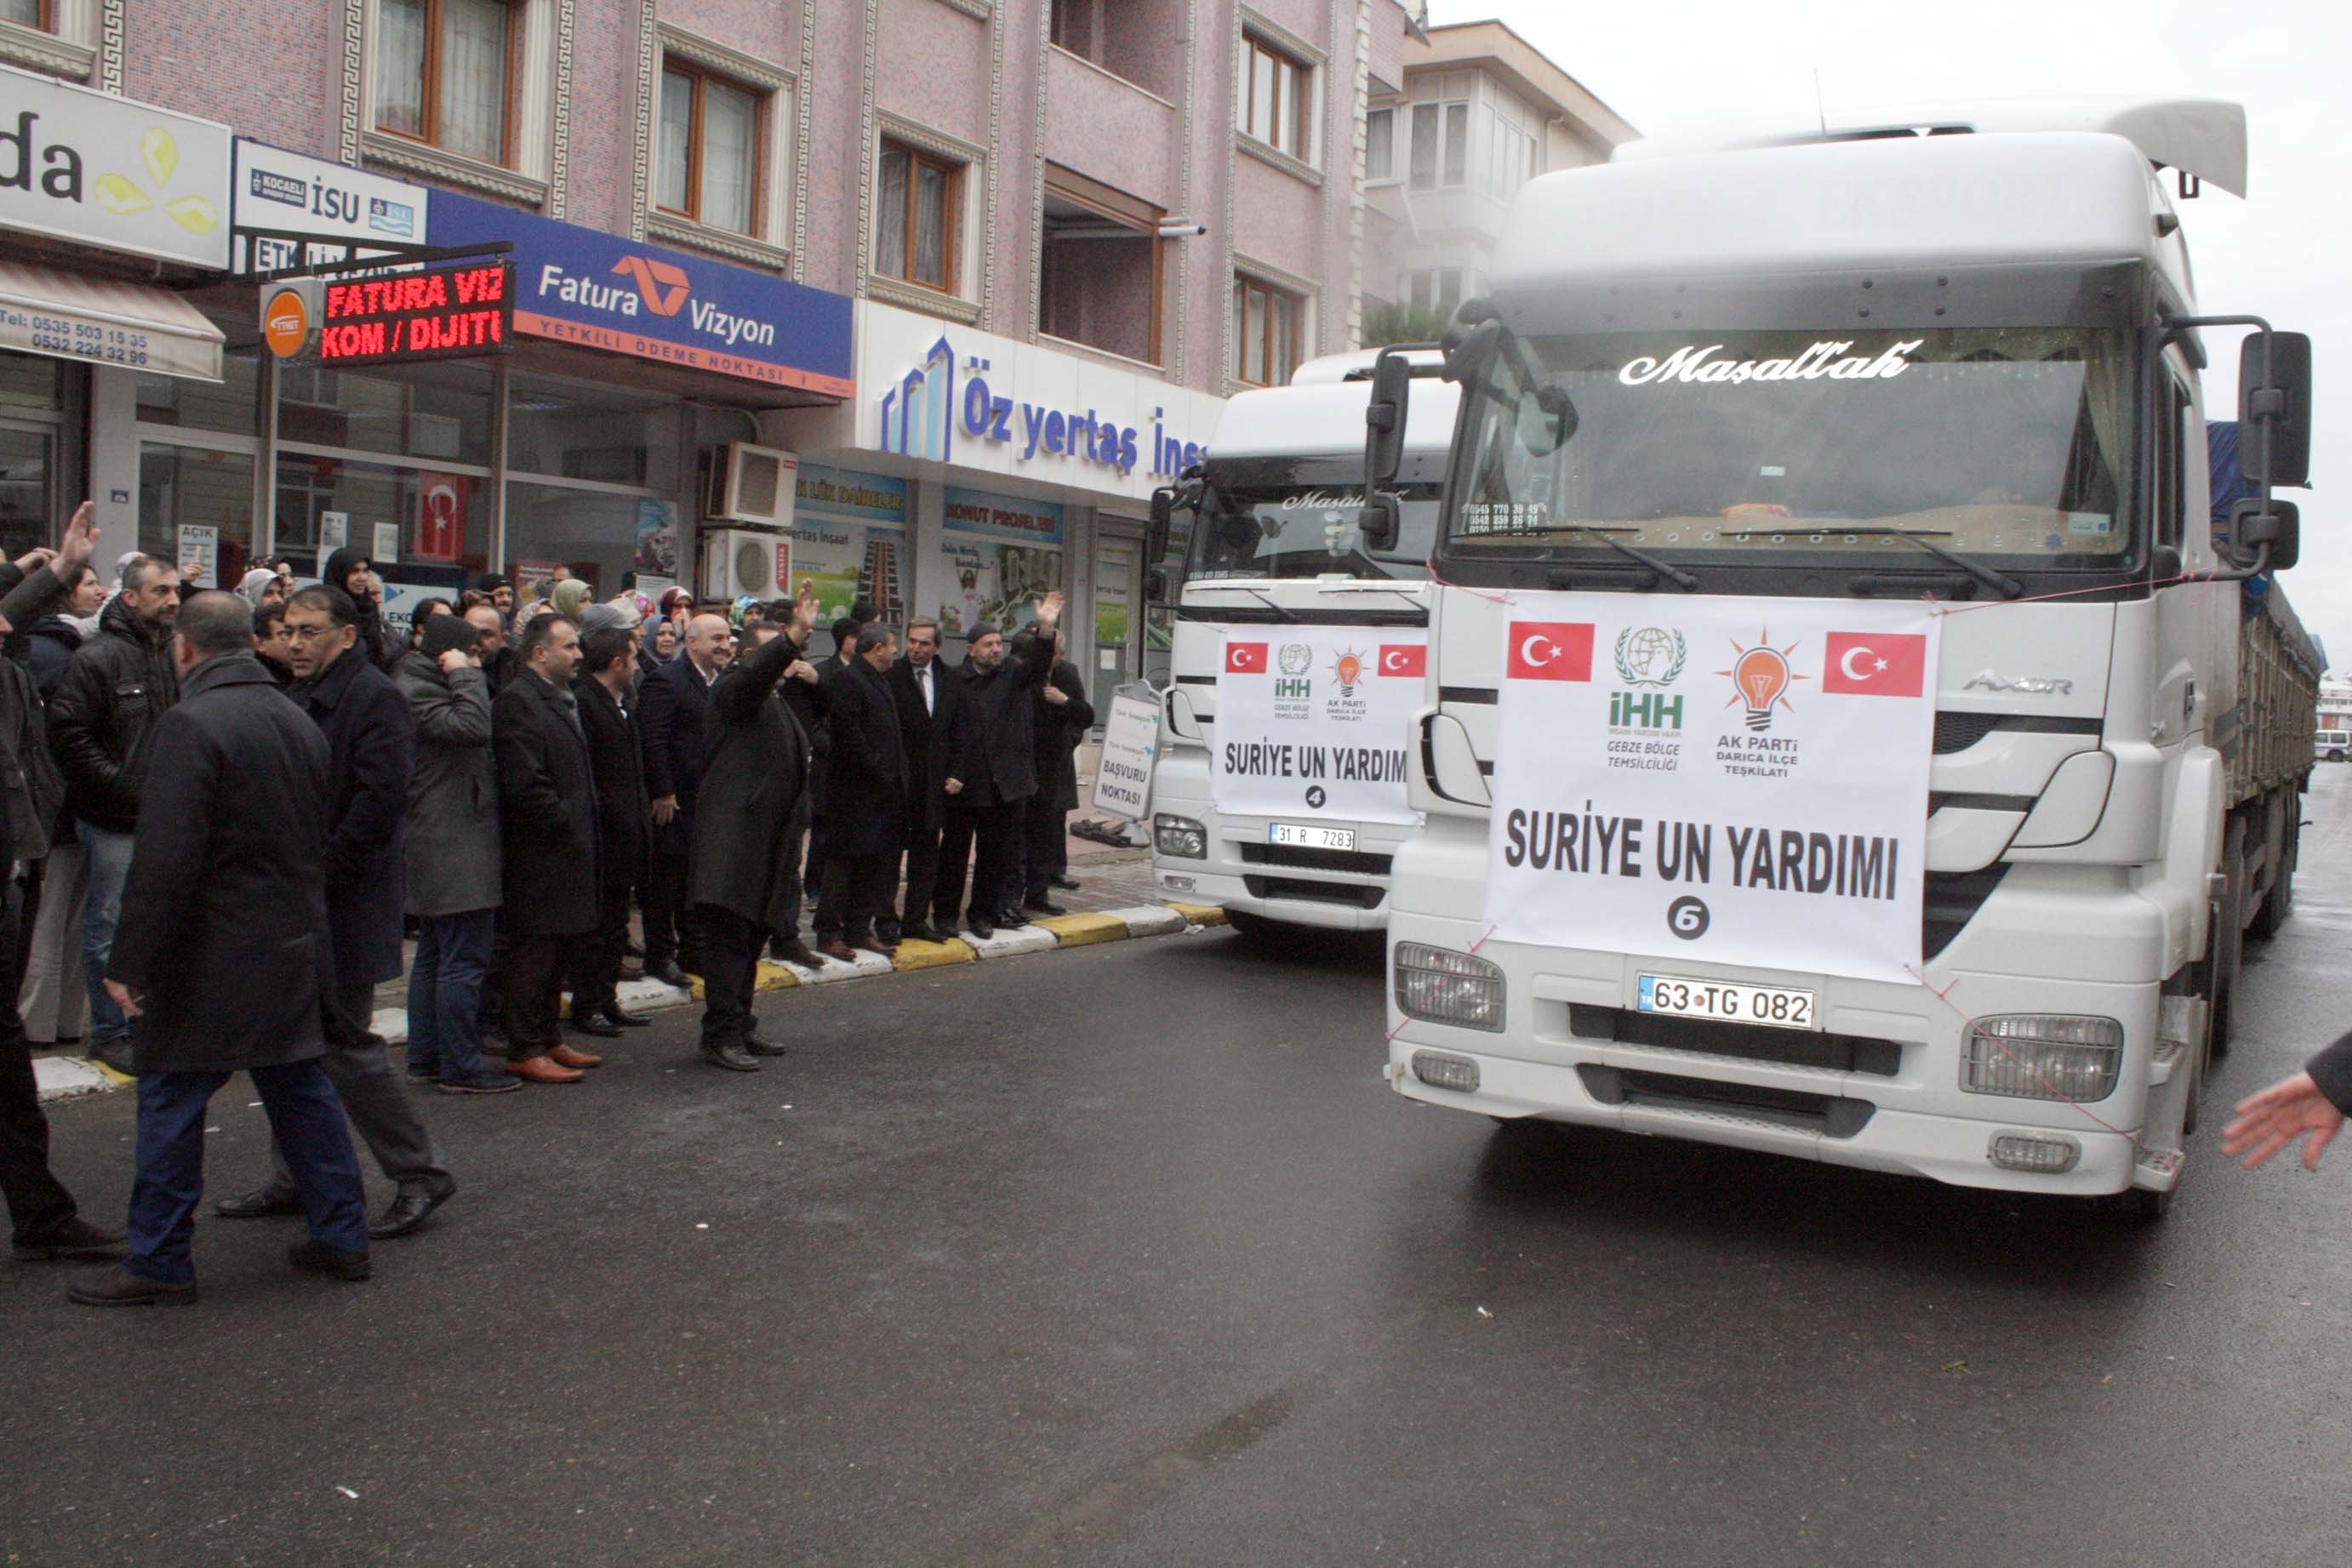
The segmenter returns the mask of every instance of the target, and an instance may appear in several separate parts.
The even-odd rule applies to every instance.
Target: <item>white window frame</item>
[[[533,205],[543,205],[551,193],[559,0],[513,0],[521,36],[520,56],[509,73],[515,92],[510,165],[495,164],[376,129],[376,68],[382,34],[381,0],[368,0],[360,82],[360,148],[366,162]]]
[[[663,22],[658,26],[654,90],[648,97],[646,123],[640,127],[640,154],[647,170],[645,221],[649,236],[768,268],[789,269],[793,254],[783,238],[790,233],[793,141],[798,81],[797,73]],[[741,89],[764,96],[761,180],[754,204],[760,233],[749,235],[664,210],[658,204],[662,73],[671,57]]]
[[[977,322],[984,308],[980,216],[986,202],[987,149],[893,113],[877,110],[875,136],[867,150],[866,177],[872,198],[861,247],[864,292],[870,298],[970,325]],[[962,167],[962,187],[950,243],[955,248],[955,293],[948,293],[882,273],[877,267],[882,152],[884,141],[897,141]]]
[[[1400,110],[1409,110],[1410,105],[1400,101],[1373,106],[1367,110],[1365,182],[1369,187],[1385,187],[1401,183],[1404,176],[1397,153],[1399,119],[1409,119],[1409,114],[1400,117]],[[1387,117],[1388,172],[1375,175],[1371,171],[1373,150],[1381,139],[1372,131],[1374,117]]]

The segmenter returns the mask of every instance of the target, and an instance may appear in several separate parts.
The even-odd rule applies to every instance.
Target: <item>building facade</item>
[[[1463,299],[1481,294],[1510,199],[1528,180],[1540,173],[1606,162],[1612,149],[1637,135],[1633,128],[1563,70],[1499,21],[1431,26],[1403,43],[1396,73],[1370,84],[1366,124],[1367,256],[1373,259],[1360,283],[1366,307],[1400,306],[1446,315]]]
[[[1364,122],[1375,84],[1401,79],[1408,20],[1396,0],[0,0],[0,294],[58,322],[145,322],[142,344],[186,344],[183,363],[0,345],[0,530],[16,549],[51,535],[84,493],[98,500],[107,544],[198,561],[208,581],[283,555],[301,569],[339,540],[371,549],[402,604],[497,570],[529,580],[564,568],[605,591],[677,580],[712,597],[812,580],[833,610],[864,592],[896,618],[1014,622],[1049,588],[1072,596],[1072,655],[1105,688],[1146,668],[1151,639],[1140,596],[1148,498],[1207,443],[1223,396],[1356,341],[1368,246]],[[402,247],[510,259],[514,317],[505,351],[344,367],[264,344],[261,273]],[[38,187],[47,128],[79,116],[118,144],[93,154],[73,223],[45,222],[8,179],[14,156]],[[792,453],[776,497],[735,448]],[[156,128],[172,127],[177,162],[149,155]],[[77,279],[110,299],[68,298]]]

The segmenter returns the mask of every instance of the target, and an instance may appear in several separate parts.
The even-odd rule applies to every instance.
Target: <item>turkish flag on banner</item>
[[[1377,670],[1380,674],[1417,677],[1426,676],[1426,646],[1416,645],[1382,645],[1380,650]]]
[[[1264,674],[1268,670],[1267,653],[1269,643],[1227,643],[1225,651],[1226,654],[1224,668],[1227,673],[1243,674]]]
[[[1828,694],[1871,695],[1917,698],[1924,694],[1927,639],[1920,634],[1826,632],[1822,691]]]
[[[1591,622],[1510,622],[1507,674],[1508,677],[1580,682],[1591,681],[1594,629]]]

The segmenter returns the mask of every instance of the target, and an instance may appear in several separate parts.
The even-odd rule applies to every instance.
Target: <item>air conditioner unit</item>
[[[707,514],[709,520],[743,523],[772,528],[790,528],[793,522],[798,459],[793,453],[739,443],[719,448],[712,464],[710,503]]]
[[[782,535],[743,529],[707,529],[702,536],[702,597],[723,604],[746,596],[766,601],[786,596],[790,575],[790,539]]]

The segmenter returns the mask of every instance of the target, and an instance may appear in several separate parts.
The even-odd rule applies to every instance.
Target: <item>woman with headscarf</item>
[[[590,599],[589,584],[574,577],[555,582],[550,592],[550,601],[557,613],[578,625]]]
[[[321,575],[322,583],[348,594],[358,610],[359,646],[365,652],[369,662],[381,669],[384,665],[389,649],[382,621],[380,601],[370,591],[367,580],[373,575],[367,551],[347,546],[330,554]]]
[[[236,591],[246,600],[251,608],[257,611],[269,602],[283,602],[284,590],[282,581],[275,571],[266,568],[257,568],[247,572],[236,585]]]

